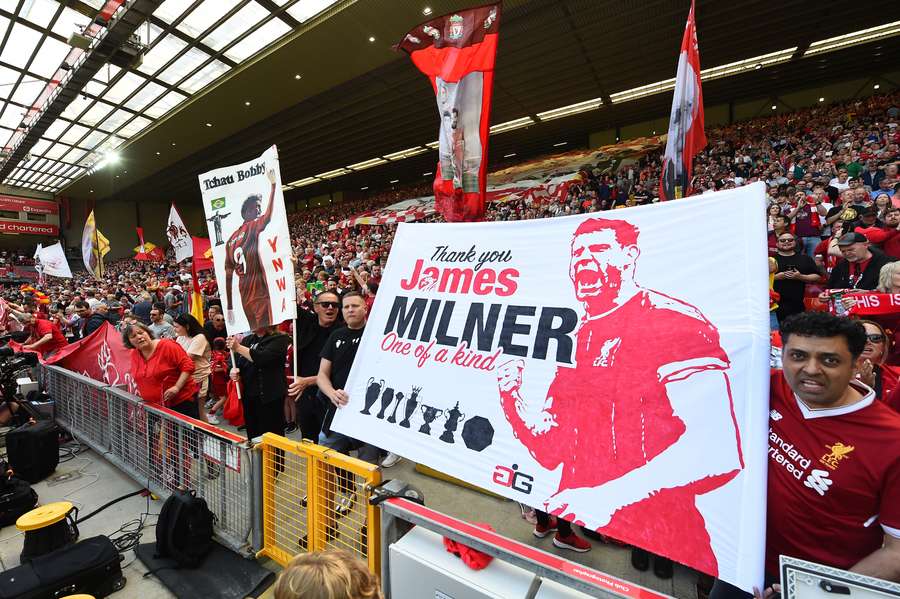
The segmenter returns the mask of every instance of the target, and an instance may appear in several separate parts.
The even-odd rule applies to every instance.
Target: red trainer
[[[589,542],[573,533],[568,536],[563,537],[557,532],[553,540],[553,544],[557,547],[582,553],[591,550],[591,545]]]
[[[548,522],[547,526],[542,526],[539,522],[535,524],[533,532],[534,536],[538,538],[543,538],[552,532],[557,531],[557,518],[554,516],[550,516]]]

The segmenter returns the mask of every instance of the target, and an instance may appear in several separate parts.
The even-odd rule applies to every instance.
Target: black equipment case
[[[38,496],[29,483],[16,477],[6,478],[5,474],[0,473],[0,527],[8,526],[15,523],[18,518],[34,508],[38,501]]]
[[[6,437],[7,447],[7,459],[16,476],[31,483],[40,482],[56,469],[59,461],[59,446],[58,429],[54,422],[45,420],[36,422],[29,422],[9,432]]]
[[[123,588],[126,581],[122,574],[119,553],[107,536],[96,536],[34,559],[27,564],[10,569],[0,573],[0,599],[55,599],[74,594],[89,594],[99,599],[107,596]]]

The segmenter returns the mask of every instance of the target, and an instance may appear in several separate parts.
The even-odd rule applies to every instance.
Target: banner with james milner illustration
[[[768,406],[768,294],[764,188],[761,184],[658,205],[560,218],[515,222],[399,225],[380,288],[346,386],[351,402],[336,415],[332,428],[458,478],[716,576],[747,590],[762,583],[765,525]]]
[[[295,318],[296,308],[294,277],[290,240],[279,170],[277,148],[272,146],[258,158],[242,164],[215,169],[199,176],[203,205],[208,226],[216,277],[219,285],[229,333],[247,332]]]

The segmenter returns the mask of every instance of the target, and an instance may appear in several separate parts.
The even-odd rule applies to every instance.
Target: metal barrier
[[[374,494],[390,497],[379,503],[382,520],[382,560],[381,581],[385,597],[392,597],[391,558],[388,547],[399,540],[414,526],[419,526],[521,568],[539,577],[537,581],[539,587],[543,579],[551,580],[590,596],[605,599],[673,599],[666,595],[566,559],[439,512],[399,496],[395,496],[396,492],[404,493],[406,487],[401,481],[392,480]],[[534,596],[537,590],[533,581],[529,596]],[[422,596],[428,595],[429,588],[422,588]]]
[[[43,365],[42,370],[43,385],[55,401],[55,418],[58,423],[137,482],[161,497],[166,497],[178,487],[193,489],[205,499],[217,519],[215,532],[218,539],[233,550],[247,554],[259,549],[251,540],[254,517],[260,506],[255,505],[253,469],[249,445],[245,439],[165,408],[146,404],[139,397],[57,366]]]
[[[308,442],[295,442],[278,435],[266,433],[257,447],[262,450],[262,549],[258,555],[269,557],[284,567],[296,553],[318,551],[326,549],[344,549],[366,561],[371,572],[380,572],[380,511],[367,502],[372,489],[381,483],[380,467]]]

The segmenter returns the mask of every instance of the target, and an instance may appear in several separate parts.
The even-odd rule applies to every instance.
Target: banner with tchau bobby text
[[[279,170],[277,148],[272,146],[258,158],[242,164],[215,169],[199,176],[203,205],[208,226],[216,277],[220,288],[229,332],[245,332],[280,323],[296,316],[295,286],[290,240]]]
[[[476,485],[665,556],[749,590],[762,582],[765,524],[769,348],[766,238],[763,183],[739,189],[653,206],[534,221],[451,224],[400,224],[380,288],[345,389],[351,401],[335,417],[334,429]],[[698,236],[696,222],[701,214],[705,226]]]

